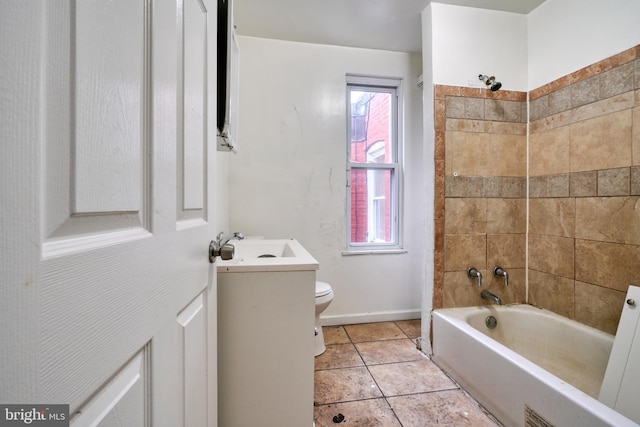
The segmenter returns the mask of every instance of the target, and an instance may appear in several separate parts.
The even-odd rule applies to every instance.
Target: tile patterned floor
[[[420,320],[401,321],[324,327],[323,332],[327,349],[325,353],[315,358],[314,420],[317,427],[340,425],[394,427],[454,426],[493,427],[501,425],[494,421],[426,356],[416,348],[415,340],[420,334]],[[333,418],[341,414],[345,417],[342,422],[336,423]]]

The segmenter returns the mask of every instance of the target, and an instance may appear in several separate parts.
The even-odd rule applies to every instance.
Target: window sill
[[[342,256],[363,255],[377,255],[398,254],[404,254],[408,252],[407,250],[399,248],[392,248],[394,249],[388,248],[390,249],[372,249],[350,250],[346,250],[342,252]]]

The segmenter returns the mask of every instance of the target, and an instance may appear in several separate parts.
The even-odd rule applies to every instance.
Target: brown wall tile
[[[615,335],[621,314],[621,308],[624,304],[626,292],[618,291],[582,282],[576,280],[575,285],[575,320],[587,325],[594,327],[608,333]]]
[[[531,199],[529,202],[529,233],[533,235],[546,235],[562,237],[574,237],[575,229],[575,201],[571,198],[556,198],[552,199],[544,198],[542,199]]]
[[[475,177],[457,176],[447,175],[445,178],[445,197],[482,197],[484,192],[484,177]]]
[[[640,256],[640,246],[576,239],[576,279],[585,282],[620,291],[626,292],[628,285],[634,283],[640,283],[640,272],[637,267]]]
[[[485,119],[485,105],[483,99],[475,98],[468,98],[468,97],[464,99],[464,103],[465,111],[464,118],[473,119]]]
[[[529,117],[530,121],[535,121],[543,118],[549,116],[549,99],[548,95],[547,95],[534,99],[530,102]]]
[[[625,196],[630,194],[630,168],[615,168],[617,169],[598,170],[598,196]]]
[[[571,122],[573,123],[591,119],[616,112],[627,110],[634,106],[633,92],[626,92],[621,94],[608,98],[571,110]]]
[[[469,267],[474,266],[480,270],[486,263],[486,235],[482,234],[446,234],[444,246],[444,264],[445,272],[452,271],[466,271]]]
[[[574,275],[574,239],[570,238],[540,235],[530,235],[528,244],[529,252],[529,268],[535,270],[573,279]]]
[[[589,171],[585,172],[570,173],[570,196],[575,197],[593,197],[597,195],[597,171]]]
[[[612,197],[580,198],[576,199],[576,238],[581,239],[640,245],[640,203],[640,197],[634,196],[632,197]]]
[[[522,177],[526,176],[526,136],[522,135],[494,134],[490,134],[488,145],[488,157],[486,158],[487,164],[490,168],[487,175],[493,176]]]
[[[633,110],[632,115],[633,126],[632,131],[632,165],[640,165],[640,106],[636,106]],[[640,105],[640,89],[636,92],[638,100],[636,104]],[[640,70],[638,72],[640,75]]]
[[[568,197],[570,192],[570,185],[569,174],[561,174],[557,175],[552,175],[547,177],[547,197]]]
[[[631,168],[630,167],[631,172],[630,183],[630,195],[640,195],[640,166],[636,166]]]
[[[486,212],[486,199],[482,198],[447,198],[445,201],[445,233],[450,234],[477,234],[486,233],[486,225],[487,221]]]
[[[597,75],[592,77],[584,79],[572,85],[571,92],[572,108],[576,108],[589,103],[597,101],[599,98],[599,79]]]
[[[487,198],[486,201],[486,233],[495,234],[503,234],[510,233],[517,234],[526,232],[526,199],[522,198]]]
[[[494,267],[499,266],[509,271],[517,268],[524,269],[525,265],[526,243],[526,238],[524,233],[520,234],[487,234],[487,270],[492,272]]]
[[[566,111],[572,108],[571,93],[571,87],[568,86],[557,90],[553,92],[549,93],[548,98],[549,110],[547,115],[554,114],[561,112]]]
[[[466,269],[464,272],[460,271],[454,272],[445,272],[444,279],[443,305],[445,308],[452,307],[458,307],[482,305],[482,300],[479,294],[483,288],[477,287],[475,280],[467,278]]]
[[[526,197],[526,177],[499,177],[490,176],[485,177],[484,190],[484,196],[494,198],[496,197],[501,198],[519,198]]]
[[[624,110],[571,125],[571,172],[605,169],[627,166],[631,166],[631,110]]]
[[[456,173],[463,176],[491,176],[491,167],[490,162],[492,155],[489,144],[491,135],[484,133],[447,131],[446,138],[446,155],[445,164],[447,176]]]
[[[630,61],[629,63],[619,66],[605,72],[600,75],[600,97],[605,98],[609,97],[633,90],[634,82],[634,64]]]
[[[534,270],[529,270],[529,303],[539,307],[544,308],[569,318],[574,318],[574,304],[575,300],[574,285],[574,280],[555,275]]]
[[[529,172],[530,176],[535,176],[565,173],[570,172],[570,127],[564,126],[537,133],[531,134],[529,138]]]
[[[547,180],[546,176],[531,176],[528,181],[529,189],[529,198],[535,198],[546,197],[547,193],[546,188],[547,190]]]

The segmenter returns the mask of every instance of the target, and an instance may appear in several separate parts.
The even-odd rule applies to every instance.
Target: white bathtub
[[[597,399],[613,342],[613,336],[545,310],[528,305],[487,306],[443,309],[433,311],[433,352],[432,359],[488,410],[506,426],[526,426],[526,419],[538,418],[534,426],[608,426],[617,427],[638,425],[600,402]],[[498,320],[495,329],[489,329],[485,323],[487,316],[493,316]]]

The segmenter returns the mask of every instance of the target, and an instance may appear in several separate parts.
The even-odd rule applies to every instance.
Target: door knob
[[[215,240],[212,240],[209,247],[209,259],[210,263],[215,263],[216,258],[219,256],[223,260],[229,260],[233,258],[235,250],[235,247],[232,245],[227,243],[220,246]]]

